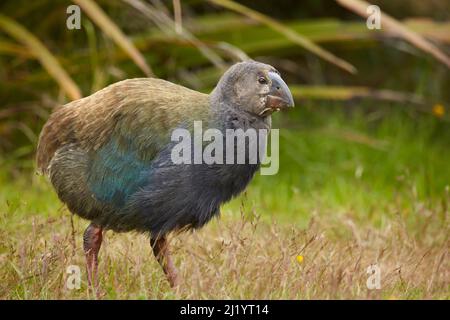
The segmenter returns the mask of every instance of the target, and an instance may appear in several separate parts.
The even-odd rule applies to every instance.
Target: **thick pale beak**
[[[294,107],[294,101],[291,93],[287,85],[284,81],[280,76],[280,75],[274,72],[269,72],[268,75],[271,81],[271,86],[270,91],[267,97],[266,108],[270,108],[274,111],[278,111],[282,109],[285,109]]]

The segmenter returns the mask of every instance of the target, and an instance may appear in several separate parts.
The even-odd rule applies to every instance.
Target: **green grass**
[[[357,211],[362,220],[369,218],[371,223],[379,223],[384,215],[369,214],[399,200],[406,207],[416,202],[437,203],[446,196],[446,188],[450,183],[450,170],[448,163],[450,156],[448,123],[427,115],[409,114],[400,105],[382,106],[371,113],[354,111],[350,114],[335,109],[343,107],[329,105],[315,108],[306,107],[275,122],[276,127],[280,127],[280,172],[273,176],[258,176],[247,194],[266,214],[286,216],[290,219],[306,219],[318,203],[325,204],[333,209]],[[230,207],[237,209],[239,199]]]
[[[288,114],[276,116],[275,127],[280,127],[280,172],[273,176],[257,176],[244,194],[223,207],[221,220],[215,220],[199,232],[183,234],[172,240],[174,255],[182,277],[182,285],[176,292],[169,288],[159,267],[151,256],[146,238],[135,234],[114,234],[108,231],[100,256],[101,283],[107,298],[270,298],[365,298],[450,299],[448,268],[448,205],[450,201],[450,147],[450,132],[448,122],[426,114],[419,114],[397,104],[376,106],[357,104],[358,111],[351,105],[305,105]],[[84,277],[81,291],[64,290],[65,268],[70,264],[84,265],[80,236],[87,222],[74,217],[75,242],[72,237],[70,215],[58,200],[45,178],[32,174],[32,160],[17,161],[14,155],[4,155],[0,175],[0,298],[89,298]],[[372,263],[382,264],[382,290],[367,291],[365,269]],[[302,264],[295,261],[297,255],[305,256]]]

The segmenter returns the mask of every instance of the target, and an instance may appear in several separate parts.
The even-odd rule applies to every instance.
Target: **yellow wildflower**
[[[432,112],[436,117],[441,118],[443,117],[445,113],[445,109],[443,105],[441,104],[435,104],[432,109]]]
[[[296,259],[299,264],[303,263],[304,257],[302,255],[298,255],[296,258]]]

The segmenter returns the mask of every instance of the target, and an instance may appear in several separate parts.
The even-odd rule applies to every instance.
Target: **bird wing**
[[[53,113],[41,132],[37,154],[38,168],[45,173],[49,171],[65,171],[65,174],[55,173],[56,182],[51,178],[56,189],[75,189],[66,185],[72,182],[58,180],[69,180],[66,176],[84,175],[82,186],[77,185],[76,189],[88,189],[99,201],[120,206],[128,196],[138,189],[146,180],[146,171],[154,158],[169,142],[171,130],[189,121],[205,119],[208,115],[209,96],[166,81],[157,79],[140,78],[122,81],[107,87],[88,97],[70,103],[61,107]],[[85,162],[83,170],[76,166],[74,162]],[[69,170],[78,170],[78,173],[69,174]],[[71,152],[76,152],[76,160]]]

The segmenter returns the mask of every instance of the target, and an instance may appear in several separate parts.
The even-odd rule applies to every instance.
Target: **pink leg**
[[[91,223],[87,228],[84,233],[83,238],[83,243],[87,266],[88,279],[88,283],[91,288],[93,287],[96,292],[98,292],[99,283],[98,274],[98,253],[100,249],[102,241],[102,228],[98,226],[93,223]]]
[[[162,266],[163,270],[167,277],[171,287],[176,287],[179,283],[176,269],[170,256],[170,253],[168,249],[168,242],[164,236],[156,239],[151,239],[150,242],[155,256],[160,265]]]

